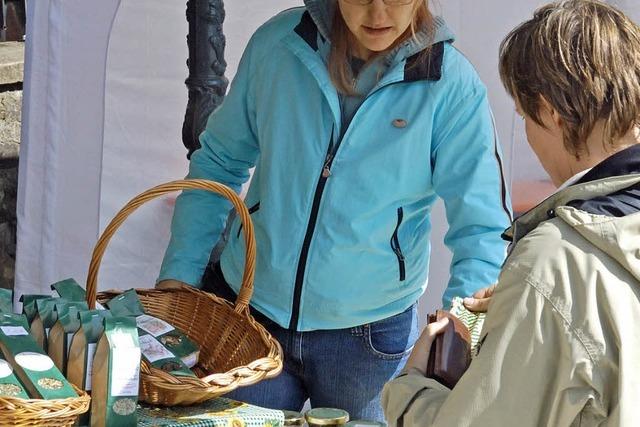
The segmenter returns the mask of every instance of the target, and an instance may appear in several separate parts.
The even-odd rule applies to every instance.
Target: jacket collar
[[[640,183],[640,172],[626,175],[613,176],[592,181],[578,183],[568,187],[552,195],[536,206],[515,220],[513,224],[503,235],[504,238],[515,243],[534,229],[542,222],[552,218],[556,216],[556,209],[560,207],[564,207],[572,201],[580,199],[585,200],[610,194]]]
[[[640,144],[636,144],[621,151],[609,157],[594,167],[580,179],[575,183],[577,184],[607,178],[612,176],[616,176],[640,173]]]
[[[404,72],[402,80],[408,82],[422,80],[438,81],[442,75],[442,67],[444,52],[444,42],[451,42],[456,38],[441,17],[436,17],[434,21],[435,28],[433,38],[425,31],[418,32],[415,36],[410,38],[394,48],[385,56],[384,61],[389,68],[404,61]],[[295,33],[302,38],[311,49],[317,52],[319,51],[319,43],[327,43],[329,39],[331,20],[336,7],[335,0],[305,0],[306,10],[303,14],[299,23],[294,29]],[[431,47],[427,58],[422,58],[421,52]]]
[[[575,183],[562,190],[555,193],[515,220],[512,226],[503,233],[503,239],[515,242],[539,225],[539,223],[555,216],[555,209],[560,206],[569,205],[574,201],[587,200],[608,195],[640,183],[640,144],[636,144],[609,157],[594,167]]]

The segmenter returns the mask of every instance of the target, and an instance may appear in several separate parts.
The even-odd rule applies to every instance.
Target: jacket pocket
[[[248,212],[250,215],[254,213],[259,210],[260,206],[260,202],[257,202],[255,205],[251,206],[248,210]],[[237,238],[239,238],[244,224],[240,223],[237,234]]]
[[[406,273],[405,272],[405,259],[399,242],[398,235],[398,231],[402,222],[403,218],[403,208],[401,207],[397,209],[397,224],[393,234],[391,238],[390,243],[391,247],[397,258],[399,269],[399,280],[404,282]]]

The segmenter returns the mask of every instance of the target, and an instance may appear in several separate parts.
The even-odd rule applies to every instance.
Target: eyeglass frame
[[[382,0],[385,5],[390,6],[405,6],[413,3],[417,0]],[[367,6],[371,4],[375,0],[343,0],[347,3],[358,6]]]

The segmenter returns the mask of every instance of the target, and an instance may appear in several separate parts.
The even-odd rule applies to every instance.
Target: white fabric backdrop
[[[26,53],[22,143],[20,157],[18,204],[18,240],[16,270],[16,294],[48,292],[49,283],[71,276],[84,283],[91,252],[100,232],[119,208],[134,195],[156,184],[185,176],[187,164],[180,134],[186,102],[186,23],[184,1],[124,0],[38,0],[29,3]],[[521,129],[514,127],[513,105],[502,88],[497,75],[497,46],[504,35],[543,2],[538,0],[485,0],[481,1],[441,0],[432,6],[446,18],[457,35],[457,45],[475,65],[488,87],[507,161],[507,170],[516,170],[525,176],[541,174],[533,157],[524,144]],[[152,286],[155,279],[166,243],[173,196],[145,205],[128,220],[111,243],[103,261],[99,283],[102,289]],[[263,22],[278,11],[301,4],[301,0],[227,0],[224,30],[227,38],[227,77],[232,78],[240,56],[251,34]],[[423,312],[437,307],[448,277],[449,253],[441,242],[447,225],[439,205],[433,216],[433,249],[429,288],[421,303]],[[640,4],[635,0],[612,0],[639,21]],[[517,139],[517,151],[510,148]]]

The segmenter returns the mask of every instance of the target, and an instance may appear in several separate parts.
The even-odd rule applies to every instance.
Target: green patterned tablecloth
[[[267,409],[221,397],[196,406],[182,407],[172,407],[168,408],[139,405],[138,410],[138,426],[151,427],[177,427],[181,426],[198,427],[282,427],[284,422],[283,411]]]

